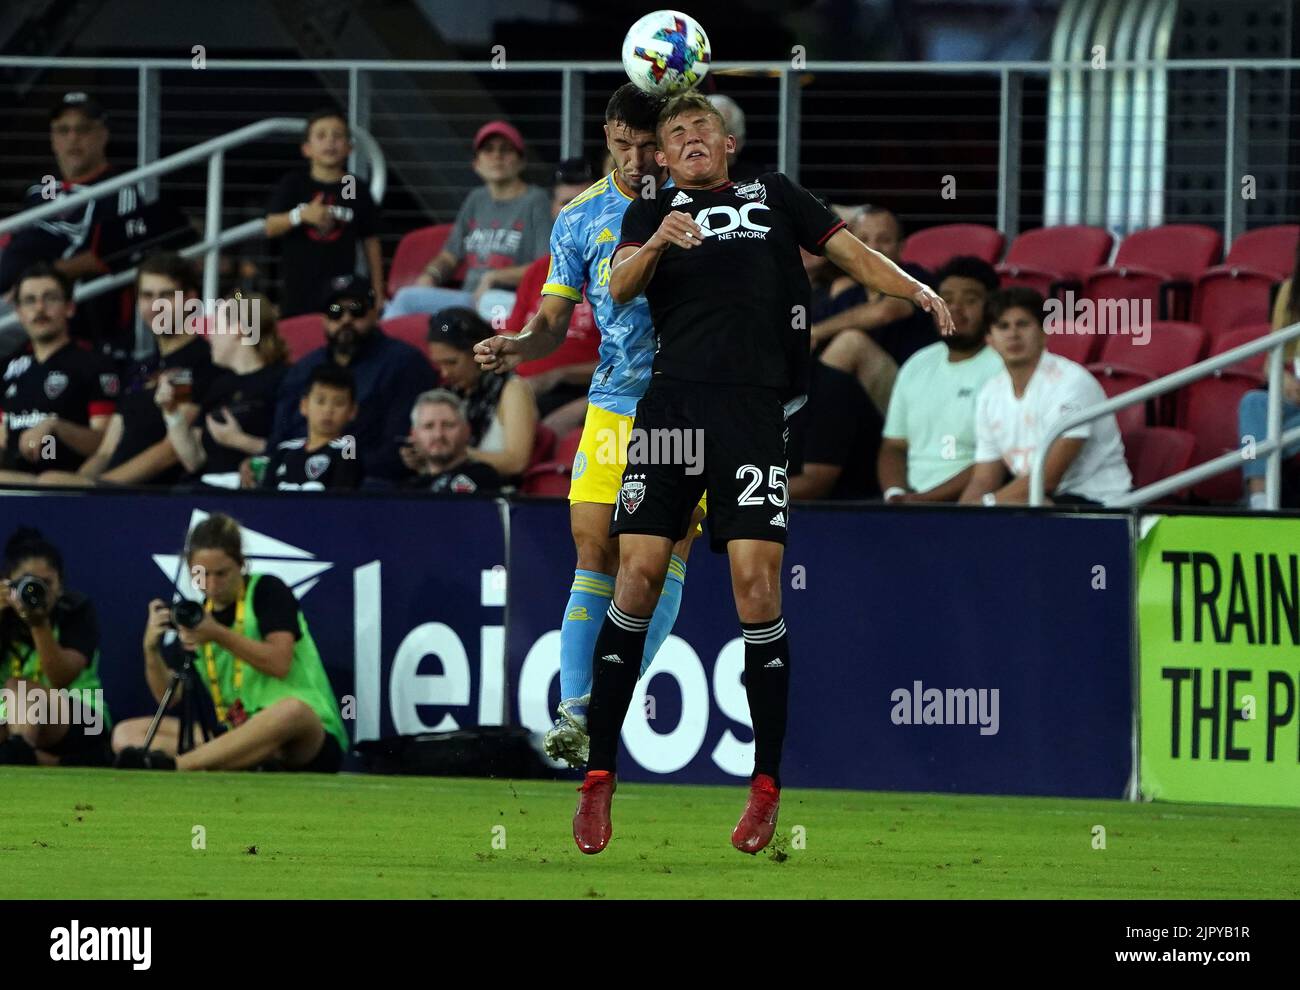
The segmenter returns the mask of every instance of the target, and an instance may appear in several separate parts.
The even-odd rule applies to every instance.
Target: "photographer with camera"
[[[336,773],[349,744],[337,703],[305,619],[291,590],[276,576],[248,572],[239,525],[229,516],[215,513],[191,530],[185,556],[196,586],[205,593],[204,603],[180,602],[170,608],[161,598],[150,601],[144,635],[145,675],[152,693],[162,702],[173,678],[169,670],[186,670],[167,707],[183,702],[186,691],[202,692],[211,699],[196,707],[209,713],[215,737],[202,742],[195,726],[181,747],[181,718],[163,717],[149,750],[144,750],[151,719],[137,718],[120,723],[112,736],[118,767],[139,769],[230,770],[272,765],[280,769]],[[169,627],[177,629],[176,641],[163,645],[163,635]]]
[[[86,596],[65,588],[62,555],[37,529],[20,526],[5,544],[0,593],[0,662],[5,690],[0,696],[0,764],[53,765],[107,765],[111,760],[106,729],[111,726],[98,675],[98,624],[93,606]]]

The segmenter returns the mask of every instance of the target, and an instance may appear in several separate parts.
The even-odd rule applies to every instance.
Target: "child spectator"
[[[327,362],[313,370],[307,389],[300,402],[300,411],[307,423],[307,437],[281,442],[267,463],[261,487],[281,491],[307,491],[346,490],[358,488],[362,474],[354,436],[343,436],[343,429],[356,415],[355,389],[351,373],[345,368]]]
[[[378,237],[379,214],[366,186],[355,176],[345,174],[347,160],[352,148],[348,123],[338,111],[322,109],[309,117],[301,150],[311,167],[286,174],[274,191],[264,226],[268,238],[283,238],[280,313],[282,318],[322,310],[324,300],[320,289],[332,279],[356,273],[358,244],[363,245],[370,281],[380,309],[383,305],[384,282],[381,250]]]

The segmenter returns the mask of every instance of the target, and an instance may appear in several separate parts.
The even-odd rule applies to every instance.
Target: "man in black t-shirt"
[[[499,474],[489,465],[471,458],[468,453],[471,430],[466,414],[464,399],[447,389],[434,389],[419,396],[412,411],[411,442],[423,469],[406,482],[404,487],[443,494],[467,494],[496,492],[502,484]]]
[[[39,473],[48,470],[74,471],[98,446],[115,410],[119,389],[118,376],[108,360],[72,342],[68,323],[74,311],[69,281],[44,262],[29,269],[14,284],[18,315],[29,340],[30,351],[8,361],[0,385],[0,445],[3,450],[0,483],[35,484]]]
[[[806,319],[810,292],[799,249],[825,254],[861,283],[917,302],[949,333],[952,322],[940,297],[854,237],[812,195],[779,172],[737,185],[728,180],[726,156],[735,146],[718,111],[701,94],[689,92],[670,100],[659,116],[656,158],[676,184],[628,205],[608,287],[613,301],[622,305],[645,293],[658,343],[649,390],[639,402],[611,532],[619,536],[619,565],[614,596],[593,653],[594,682],[588,716],[591,756],[572,830],[584,853],[601,852],[612,833],[609,818],[620,731],[637,680],[648,627],[663,584],[673,543],[686,534],[694,507],[707,487],[709,536],[714,549],[727,551],[745,647],[746,690],[755,734],[755,766],[747,806],[730,840],[739,851],[755,854],[772,839],[779,805],[779,763],[784,740],[790,656],[780,600],[782,554],[787,524],[785,417],[805,400],[809,343]]]
[[[358,244],[363,247],[369,272],[369,280],[379,311],[383,310],[385,289],[379,240],[379,214],[367,188],[358,176],[344,174],[352,148],[348,123],[338,111],[320,111],[310,116],[301,150],[310,168],[286,174],[273,192],[265,222],[266,236],[282,239],[280,313],[281,318],[324,310],[324,288],[332,279],[352,275],[356,270]]]

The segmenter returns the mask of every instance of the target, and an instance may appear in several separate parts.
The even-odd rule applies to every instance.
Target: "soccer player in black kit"
[[[651,384],[637,407],[632,438],[703,436],[703,472],[689,464],[633,463],[629,459],[610,529],[620,540],[615,594],[593,651],[594,685],[589,709],[590,755],[572,832],[583,853],[600,853],[611,837],[610,811],[620,731],[634,690],[648,625],[661,590],[674,541],[684,536],[694,507],[707,487],[711,549],[728,553],[734,598],[744,638],[746,690],[755,734],[755,767],[748,802],[730,841],[740,851],[755,854],[772,840],[779,806],[779,767],[786,726],[790,651],[781,609],[781,565],[788,520],[784,421],[805,399],[810,345],[807,320],[810,292],[799,249],[825,255],[860,283],[913,302],[933,315],[942,333],[952,332],[952,320],[940,296],[857,239],[808,192],[777,171],[737,186],[728,180],[727,156],[735,147],[720,114],[704,96],[691,92],[670,100],[659,116],[657,158],[676,184],[628,205],[612,266],[610,295],[621,304],[645,293],[658,339]],[[667,443],[647,443],[649,450],[670,449]]]

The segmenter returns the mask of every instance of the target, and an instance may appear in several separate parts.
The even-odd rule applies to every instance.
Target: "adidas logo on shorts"
[[[786,522],[782,512],[778,512],[770,521],[770,525],[786,528]]]
[[[693,202],[692,198],[687,195],[684,191],[679,191],[670,204],[671,207],[675,207]]]
[[[612,663],[623,664],[621,657],[616,654],[609,654],[602,657],[602,660],[607,661]]]
[[[764,665],[764,669],[771,669],[782,668],[785,666],[781,658],[777,657],[770,661]]]

